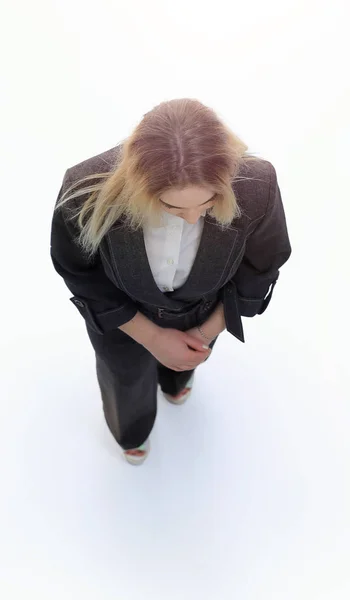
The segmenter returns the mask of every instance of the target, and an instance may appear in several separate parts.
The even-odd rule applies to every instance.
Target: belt
[[[245,341],[242,321],[238,303],[238,297],[236,285],[232,280],[227,282],[223,288],[221,300],[222,300],[224,308],[224,312],[226,327],[227,331],[239,340],[244,343]]]
[[[209,300],[204,297],[196,301],[188,304],[178,309],[174,309],[154,306],[155,305],[139,304],[140,311],[151,314],[156,315],[160,318],[166,318],[173,319],[179,317],[183,317],[191,315],[194,312],[198,310],[209,311],[210,308],[214,306],[214,304],[218,302],[218,298]]]

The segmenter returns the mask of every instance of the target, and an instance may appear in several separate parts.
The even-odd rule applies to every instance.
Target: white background
[[[40,599],[157,600],[229,599],[248,600],[346,600],[350,597],[349,352],[349,85],[347,1],[252,1],[248,2],[158,1],[12,1],[3,6],[1,45],[3,92],[1,98],[1,273],[0,530],[0,596],[5,600],[23,597]],[[283,268],[269,308],[263,316],[245,321],[246,345],[223,333],[209,361],[199,369],[191,400],[181,408],[168,405],[160,397],[158,420],[152,436],[152,453],[142,468],[126,465],[103,420],[92,349],[82,319],[69,299],[71,293],[53,269],[48,252],[51,214],[66,169],[119,143],[154,105],[167,98],[196,97],[213,108],[256,153],[275,164],[286,212],[294,254]]]

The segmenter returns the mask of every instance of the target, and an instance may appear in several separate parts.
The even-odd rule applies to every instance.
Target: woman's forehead
[[[189,186],[182,189],[172,188],[161,194],[160,199],[165,203],[171,205],[175,208],[195,208],[207,203],[212,199],[215,194],[214,190],[206,187],[196,186]]]

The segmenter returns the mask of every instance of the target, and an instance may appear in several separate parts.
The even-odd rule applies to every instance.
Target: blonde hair
[[[243,159],[259,160],[247,151],[248,146],[224,124],[212,110],[196,100],[184,98],[162,102],[146,114],[130,136],[123,143],[115,165],[112,171],[88,175],[74,182],[64,193],[56,205],[56,211],[70,200],[85,194],[90,194],[72,218],[77,218],[80,234],[77,241],[89,256],[95,254],[102,239],[114,224],[120,219],[131,229],[139,229],[146,221],[155,226],[159,225],[162,207],[158,197],[171,188],[181,189],[187,186],[208,186],[217,193],[214,206],[207,212],[222,226],[228,225],[241,214],[232,185],[237,176]],[[105,180],[86,185],[71,193],[69,191],[92,179]]]

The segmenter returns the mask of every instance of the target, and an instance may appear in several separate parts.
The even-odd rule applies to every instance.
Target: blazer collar
[[[142,228],[134,231],[122,225],[113,227],[107,234],[107,241],[111,258],[113,270],[119,283],[130,297],[142,302],[160,307],[171,309],[182,308],[185,302],[190,303],[222,286],[227,266],[232,265],[232,256],[237,245],[238,229],[233,227],[223,228],[211,217],[207,214],[204,218],[204,224],[199,246],[195,259],[188,277],[181,287],[172,292],[163,293],[158,287],[154,279],[148,260]]]

